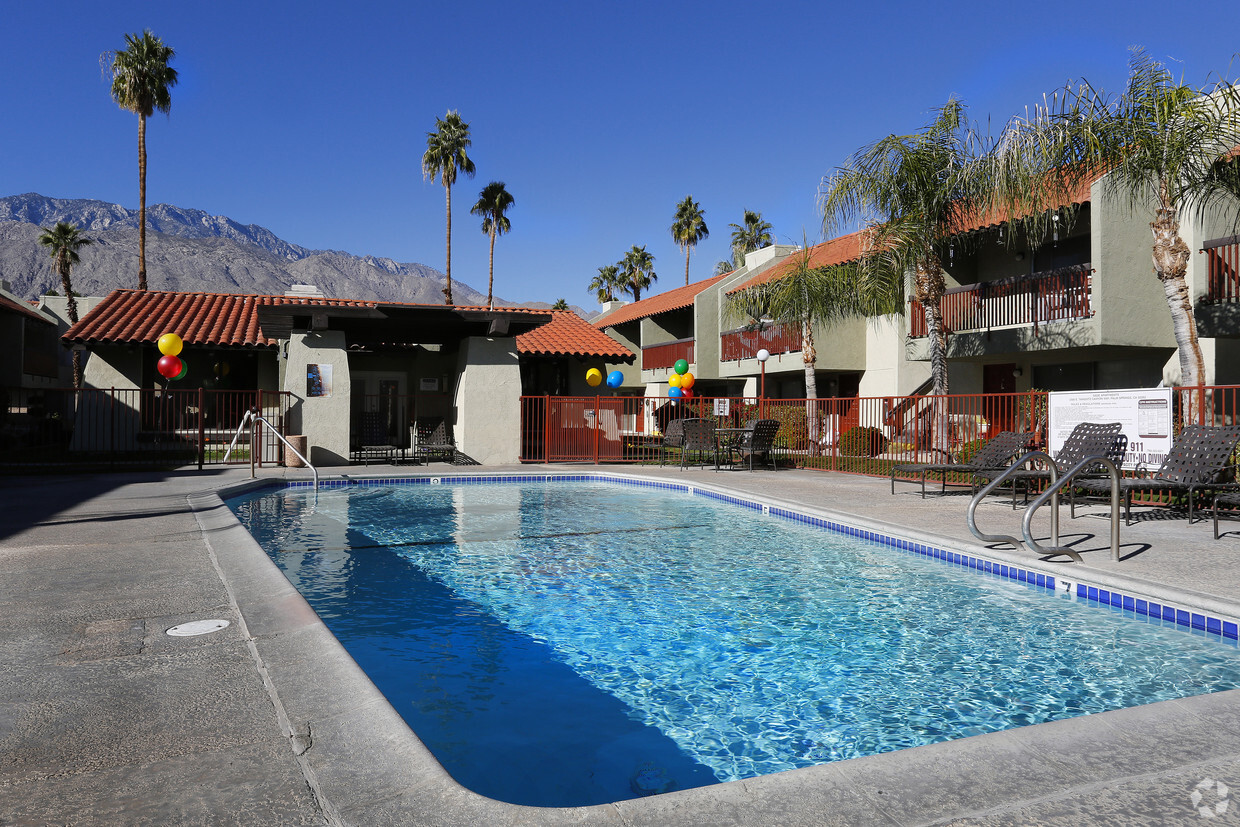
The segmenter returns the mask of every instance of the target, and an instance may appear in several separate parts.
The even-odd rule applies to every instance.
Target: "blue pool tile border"
[[[767,504],[748,497],[726,494],[684,483],[668,482],[602,474],[460,475],[451,474],[441,477],[395,477],[330,479],[319,482],[319,488],[343,488],[361,486],[435,485],[445,482],[468,485],[516,483],[603,481],[616,484],[688,493],[848,536],[867,540],[985,574],[1008,579],[1054,592],[1057,584],[1055,576],[960,553],[811,515]],[[1240,642],[1240,625],[1234,622],[1076,581],[1068,587],[1075,587],[1075,597],[1155,621],[1167,623],[1215,636],[1224,640]],[[273,481],[263,487],[298,489],[312,488],[311,481]]]

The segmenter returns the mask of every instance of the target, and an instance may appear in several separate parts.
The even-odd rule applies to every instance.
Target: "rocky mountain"
[[[267,228],[160,203],[147,209],[147,276],[151,289],[269,294],[282,294],[294,284],[314,284],[327,296],[433,304],[443,303],[444,274],[426,265],[328,250],[312,250],[282,240]],[[82,261],[73,268],[73,290],[84,295],[103,295],[118,287],[136,287],[138,228],[138,211],[96,200],[51,198],[32,193],[0,198],[0,278],[10,283],[13,293],[31,299],[61,286],[48,251],[37,243],[41,230],[63,220],[79,227],[95,243],[81,251]],[[484,304],[486,296],[454,278],[453,293],[457,304]],[[511,306],[518,303],[496,298],[496,305]],[[524,303],[534,307],[549,307],[547,303]],[[572,308],[585,317],[585,310]]]

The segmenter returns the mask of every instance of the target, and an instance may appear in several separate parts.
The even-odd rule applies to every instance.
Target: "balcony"
[[[801,328],[800,324],[779,323],[763,324],[760,329],[748,327],[721,333],[720,361],[737,361],[749,358],[754,358],[758,350],[765,349],[772,355],[801,351]]]
[[[1211,304],[1240,302],[1240,235],[1207,241],[1203,246],[1203,250],[1206,254],[1208,275],[1206,301]]]
[[[695,339],[689,338],[648,346],[641,347],[642,358],[641,365],[641,370],[671,369],[679,359],[683,359],[692,364],[695,360]]]
[[[982,332],[1000,328],[1032,326],[1036,335],[1040,324],[1053,321],[1089,319],[1093,314],[1090,302],[1090,286],[1092,270],[1087,264],[1032,275],[962,286],[947,290],[942,301],[944,325],[949,333]],[[915,299],[910,301],[910,337],[921,338],[927,335],[925,315],[922,304]]]

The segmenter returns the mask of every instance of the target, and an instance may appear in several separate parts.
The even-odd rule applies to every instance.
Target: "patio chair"
[[[1131,499],[1134,491],[1149,492],[1167,491],[1187,494],[1187,519],[1193,523],[1193,498],[1198,491],[1223,488],[1233,481],[1236,467],[1232,456],[1240,437],[1240,425],[1218,426],[1187,425],[1183,428],[1158,470],[1151,475],[1120,479],[1120,491],[1124,501],[1125,525],[1131,525]],[[1109,497],[1111,484],[1109,480],[1084,480],[1072,486],[1071,515],[1075,517],[1076,497]],[[1144,470],[1138,468],[1138,475]]]
[[[728,452],[729,464],[734,451],[737,455],[737,464],[742,464],[748,457],[749,471],[753,471],[755,455],[763,458],[763,463],[769,462],[773,470],[778,470],[773,455],[773,444],[780,427],[780,421],[772,419],[761,419],[750,424],[748,432],[741,435],[739,439],[724,446]]]
[[[683,438],[681,458],[681,469],[683,470],[691,454],[696,452],[700,459],[709,454],[713,454],[715,459],[716,471],[719,467],[718,452],[714,421],[702,419],[684,419],[683,424]],[[706,465],[703,458],[702,466]]]
[[[927,474],[940,474],[942,479],[942,493],[946,492],[948,475],[952,473],[967,474],[972,484],[980,473],[1005,469],[1017,455],[1024,451],[1030,438],[1030,434],[1005,431],[993,437],[967,462],[897,464],[891,468],[891,493],[894,494],[894,485],[897,473],[909,473],[920,475],[922,499],[925,496]]]
[[[383,412],[379,411],[362,411],[360,443],[355,451],[353,461],[362,461],[368,466],[373,459],[390,463],[400,447],[393,444],[387,428]]]
[[[689,420],[683,419],[675,419],[668,421],[663,431],[663,438],[658,447],[660,456],[660,466],[664,465],[668,453],[673,449],[683,452],[684,438],[684,423]]]
[[[448,431],[447,424],[443,418],[421,418],[415,422],[415,431],[414,454],[415,458],[423,458],[429,461],[436,458],[452,463],[456,453],[456,447]]]
[[[1213,526],[1214,539],[1220,539],[1219,522],[1220,517],[1219,512],[1220,505],[1233,509],[1240,508],[1240,487],[1231,484],[1227,489],[1216,494],[1212,502]]]
[[[1122,423],[1093,423],[1083,422],[1075,427],[1053,460],[1059,477],[1085,459],[1093,457],[1105,457],[1119,465],[1127,449],[1127,436],[1122,433]],[[1035,483],[1049,482],[1051,474],[1048,468],[1027,468],[1011,473],[1007,480],[1011,485],[1012,508],[1016,508],[1016,492],[1018,484],[1023,487],[1025,504]],[[998,477],[1004,470],[988,470],[977,474],[978,479],[989,480]]]

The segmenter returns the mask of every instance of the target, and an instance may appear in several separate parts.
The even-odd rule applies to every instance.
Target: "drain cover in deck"
[[[230,621],[222,619],[212,619],[188,622],[169,628],[165,633],[170,636],[194,636],[206,634],[226,628],[230,625]]]

